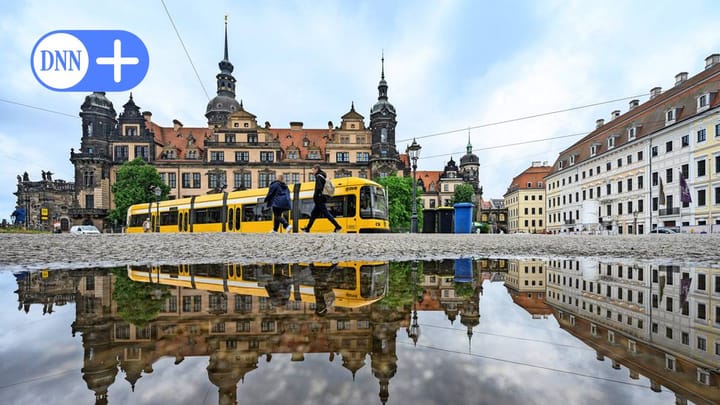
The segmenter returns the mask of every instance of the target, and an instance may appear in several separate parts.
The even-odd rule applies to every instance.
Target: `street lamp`
[[[416,297],[417,277],[417,270],[418,264],[417,260],[413,260],[412,265],[413,292],[412,294],[413,306],[413,310],[412,321],[411,325],[407,330],[408,337],[413,340],[414,345],[416,345],[419,338],[420,332],[416,307],[417,295]]]
[[[416,177],[417,161],[421,147],[416,141],[414,137],[411,145],[407,147],[406,151],[408,154],[412,162],[413,190],[412,212],[411,223],[411,233],[418,233],[418,226],[416,192]]]
[[[638,234],[637,227],[637,222],[638,214],[639,214],[637,210],[636,210],[632,212],[633,216],[633,230],[634,234]]]
[[[160,232],[160,226],[159,205],[159,199],[161,195],[162,191],[162,189],[158,186],[152,186],[152,189],[154,193],[156,205],[156,211],[155,228],[154,232]]]

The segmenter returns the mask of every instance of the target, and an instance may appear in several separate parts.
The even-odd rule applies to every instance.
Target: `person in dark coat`
[[[290,191],[284,180],[284,177],[281,173],[270,185],[269,189],[264,201],[266,205],[273,209],[273,228],[272,232],[277,232],[281,223],[288,234],[292,229],[285,217],[283,214],[291,209]]]
[[[302,231],[309,233],[316,219],[323,216],[329,220],[335,226],[334,233],[340,232],[342,228],[329,211],[326,204],[327,202],[327,196],[323,194],[323,191],[326,181],[329,181],[325,172],[323,172],[318,164],[313,167],[313,172],[315,176],[315,185],[313,197],[314,206],[311,212],[308,224]]]

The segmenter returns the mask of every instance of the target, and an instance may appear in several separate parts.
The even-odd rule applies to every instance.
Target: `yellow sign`
[[[48,219],[49,214],[48,213],[48,209],[46,208],[41,208],[41,219],[44,220]]]
[[[49,274],[48,271],[41,271],[41,277],[43,278],[47,278]]]

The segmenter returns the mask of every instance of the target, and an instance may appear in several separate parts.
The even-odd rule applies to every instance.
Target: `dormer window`
[[[576,156],[578,155],[574,154],[570,156],[570,160],[569,162],[570,166],[574,165],[576,162]]]
[[[677,108],[671,108],[670,110],[666,111],[666,125],[674,124],[677,118]]]
[[[611,136],[607,139],[607,143],[608,149],[611,149],[615,147],[615,142],[616,136],[614,135],[612,136]]]
[[[309,142],[308,138],[303,138],[302,145],[303,143],[303,147],[307,147],[309,146]]]
[[[698,113],[704,111],[708,109],[710,104],[710,93],[706,93],[701,95],[697,98],[697,111]]]
[[[635,140],[637,135],[637,127],[629,127],[627,131],[628,137],[628,141]]]
[[[599,148],[600,144],[598,143],[594,143],[591,145],[590,152],[590,156],[594,156],[597,155]],[[592,174],[591,175],[592,177]]]
[[[565,162],[564,160],[560,160],[558,163],[558,169],[563,169],[564,167],[564,162]]]

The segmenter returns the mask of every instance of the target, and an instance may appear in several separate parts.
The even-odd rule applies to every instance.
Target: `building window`
[[[698,207],[702,207],[706,206],[706,190],[704,189],[701,189],[697,190],[697,205]]]
[[[676,113],[675,109],[671,109],[666,112],[666,125],[674,123],[676,118]]]
[[[178,188],[177,187],[177,182],[176,175],[178,175],[174,172],[170,172],[172,173],[168,173],[168,180],[167,185],[172,189]]]
[[[666,144],[666,153],[671,152],[673,149],[673,142],[671,141],[667,141]]]
[[[598,145],[594,144],[591,146],[590,153],[591,156],[595,156],[597,154],[598,150]],[[592,172],[590,174],[592,177]]]
[[[308,152],[308,159],[311,160],[320,160],[320,152],[317,150],[311,150],[309,151]]]
[[[243,172],[234,174],[233,183],[234,188],[238,190],[242,190],[252,188],[252,182],[251,177],[252,179],[251,173],[247,172]]]
[[[608,150],[615,147],[615,136],[612,136],[607,139]]]
[[[222,151],[212,151],[210,152],[211,162],[223,162],[224,160],[224,152]]]
[[[627,130],[628,136],[628,140],[630,141],[635,139],[636,137],[636,127],[635,127],[628,128],[628,132]]]
[[[704,158],[703,158],[696,161],[697,170],[696,173],[698,177],[702,177],[706,175],[706,163]]]
[[[706,320],[706,305],[703,303],[697,303],[697,319],[704,320]]]
[[[247,151],[236,151],[235,154],[235,161],[239,163],[245,163],[249,162],[249,152]]]
[[[357,152],[356,155],[356,159],[358,163],[363,162],[368,162],[369,160],[369,153],[367,152]]]
[[[689,135],[683,135],[681,139],[681,147],[685,147],[689,146]]]
[[[257,134],[249,134],[247,135],[248,143],[254,144],[257,144],[258,140]],[[244,125],[247,126],[247,124]]]
[[[697,336],[697,349],[702,351],[706,351],[707,349],[707,341],[705,337],[701,336]]]
[[[129,160],[129,147],[126,145],[118,145],[114,147],[114,155],[115,153],[114,160],[116,162],[125,162]]]
[[[654,157],[658,156],[658,148],[657,146],[653,146],[651,150],[651,156]]]
[[[234,144],[236,142],[236,138],[235,134],[225,134],[225,139],[226,143],[230,144]]]
[[[703,94],[697,98],[697,112],[701,112],[709,108],[709,95],[707,94]]]
[[[706,128],[705,130],[704,128],[697,131],[697,141],[698,143],[706,141]]]
[[[349,152],[336,152],[336,161],[339,163],[348,163],[350,162],[349,157]]]
[[[297,150],[289,150],[288,153],[287,158],[290,160],[295,160],[299,159],[299,151]]]
[[[275,178],[275,177],[274,173],[265,172],[261,172],[260,174],[259,172],[259,182],[258,186],[261,188],[268,187],[268,186]]]
[[[138,158],[138,157],[145,161],[149,161],[149,147],[147,146],[136,145],[134,149],[135,153],[135,157]]]
[[[270,151],[261,151],[260,154],[260,161],[266,163],[273,162],[274,160],[274,152]],[[266,187],[264,186],[259,186],[262,187]]]

